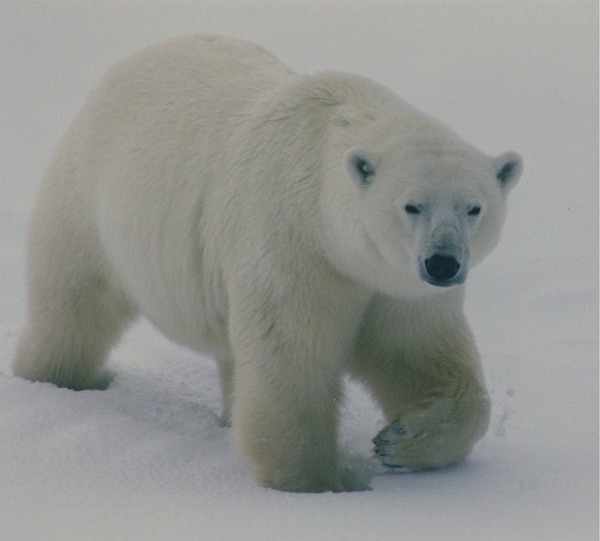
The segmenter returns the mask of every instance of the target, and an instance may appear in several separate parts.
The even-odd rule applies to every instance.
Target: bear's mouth
[[[465,280],[464,278],[461,279],[457,279],[442,281],[427,278],[423,280],[431,285],[438,287],[449,287],[463,284]]]

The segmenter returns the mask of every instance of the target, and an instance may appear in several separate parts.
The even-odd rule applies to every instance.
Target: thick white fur
[[[519,176],[522,161],[515,153],[491,160],[384,88],[361,77],[336,73],[296,75],[259,47],[214,37],[191,37],[152,47],[117,65],[97,87],[61,143],[40,192],[29,236],[29,308],[15,363],[15,374],[75,389],[104,388],[110,381],[101,369],[109,351],[129,322],[141,313],[174,341],[215,356],[219,361],[224,399],[224,422],[232,422],[238,448],[255,462],[258,480],[266,486],[293,491],[356,490],[366,486],[339,463],[336,430],[342,373],[349,370],[368,385],[391,423],[373,440],[384,464],[416,469],[442,466],[462,459],[487,429],[489,404],[473,339],[463,315],[463,286],[437,287],[421,279],[424,255],[446,248],[461,261],[461,273],[483,258],[496,243],[502,224],[506,194]],[[370,174],[366,179],[355,167],[357,156],[368,161]],[[407,204],[418,205],[419,215],[406,213]],[[475,218],[467,214],[476,205],[482,210]]]

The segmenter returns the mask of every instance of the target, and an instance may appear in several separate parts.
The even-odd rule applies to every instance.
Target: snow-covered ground
[[[530,1],[431,2],[210,0],[191,2],[37,2],[2,0],[0,8],[0,539],[9,541],[100,540],[385,540],[596,541],[598,536],[598,66],[597,3]],[[249,465],[233,453],[230,430],[218,426],[219,396],[213,362],[169,344],[144,322],[134,328],[110,357],[117,381],[106,391],[75,392],[13,378],[10,367],[19,325],[24,317],[24,232],[29,207],[52,150],[93,83],[112,63],[140,47],[171,36],[191,33],[216,33],[258,41],[299,72],[330,68],[365,74],[389,86],[416,105],[441,119],[491,155],[511,148],[524,154],[526,169],[520,184],[511,195],[510,210],[502,242],[493,254],[471,274],[467,310],[481,350],[494,408],[490,430],[464,464],[444,471],[412,474],[373,472],[371,492],[345,494],[294,495],[261,488],[254,483]],[[384,423],[381,415],[360,387],[349,383],[342,428],[342,444],[363,468],[368,462],[371,438]]]

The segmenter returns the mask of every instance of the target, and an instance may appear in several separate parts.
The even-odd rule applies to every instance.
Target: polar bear
[[[212,36],[181,38],[147,49],[114,67],[93,93],[63,139],[40,190],[28,237],[28,314],[17,349],[14,372],[19,376],[73,389],[103,389],[110,383],[102,368],[111,347],[137,315],[145,316],[172,341],[217,358],[224,402],[223,423],[232,424],[236,445],[254,464],[259,483],[286,491],[347,491],[367,488],[367,482],[341,463],[337,445],[337,420],[345,372],[366,383],[390,423],[374,438],[375,453],[385,465],[410,469],[438,468],[462,460],[487,430],[490,407],[477,350],[463,312],[464,283],[471,267],[481,261],[499,239],[508,193],[521,175],[522,159],[512,151],[491,159],[383,87],[363,77],[334,72],[297,75],[263,49],[247,43]]]

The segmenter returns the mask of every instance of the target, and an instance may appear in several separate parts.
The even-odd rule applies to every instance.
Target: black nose
[[[430,277],[431,277],[437,281],[447,281],[453,279],[458,273],[460,268],[460,264],[457,260],[450,256],[438,255],[433,255],[433,256],[425,260],[425,268]]]

